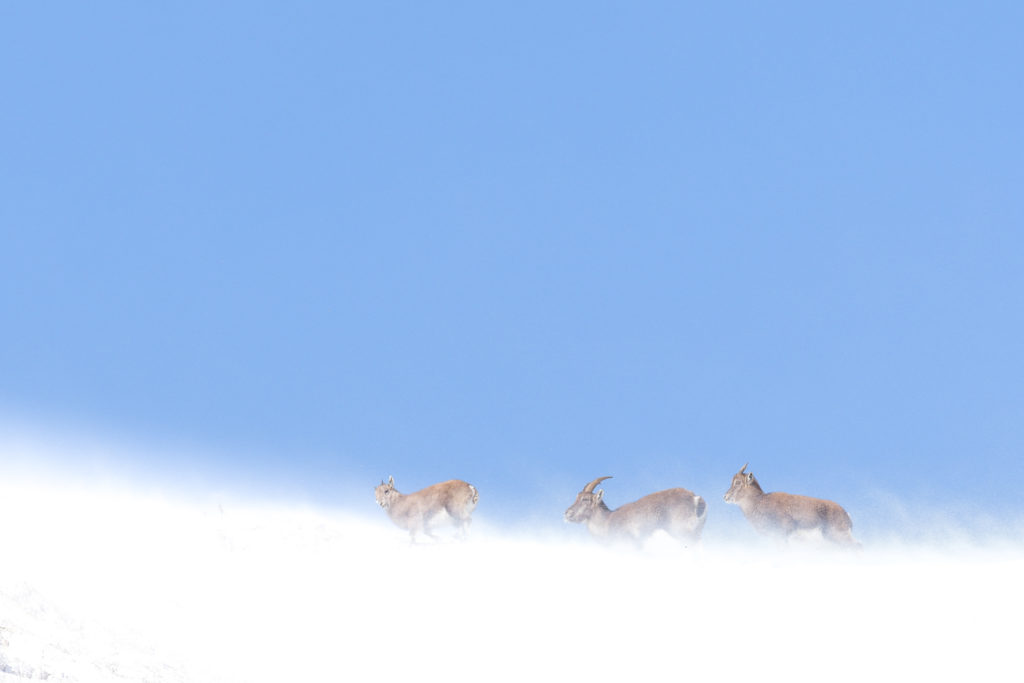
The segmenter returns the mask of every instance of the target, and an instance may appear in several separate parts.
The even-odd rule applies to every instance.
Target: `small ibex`
[[[699,541],[706,519],[706,502],[702,497],[684,488],[674,488],[656,492],[612,510],[603,501],[604,490],[594,491],[595,486],[610,476],[596,478],[587,484],[577,496],[574,504],[565,511],[564,518],[567,522],[586,523],[591,534],[603,540],[628,540],[639,546],[657,530],[662,530],[683,543],[695,543]]]
[[[471,515],[479,499],[477,489],[469,483],[459,480],[451,480],[432,485],[410,494],[402,494],[395,488],[393,477],[389,477],[388,482],[383,482],[375,488],[376,502],[385,510],[396,525],[410,532],[411,540],[415,543],[417,533],[421,532],[432,538],[436,538],[432,533],[432,528],[436,522],[448,520],[456,526],[460,537],[464,538],[471,523]]]
[[[833,501],[779,492],[765,493],[752,473],[745,472],[748,463],[733,477],[731,487],[724,495],[725,502],[738,505],[747,519],[758,532],[787,540],[798,532],[819,530],[824,538],[836,544],[856,547],[860,545],[852,536],[852,523],[849,515],[842,507]]]

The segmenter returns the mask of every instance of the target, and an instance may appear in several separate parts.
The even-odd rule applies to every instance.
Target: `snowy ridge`
[[[695,553],[655,538],[643,554],[603,548],[580,537],[514,535],[477,524],[469,541],[409,546],[407,535],[382,517],[363,519],[338,511],[174,500],[133,491],[7,482],[0,487],[0,512],[5,520],[4,562],[0,570],[0,681],[280,681],[369,680],[385,669],[389,678],[420,675],[436,681],[452,666],[472,680],[556,679],[585,673],[595,680],[636,680],[643,676],[684,675],[731,681],[747,669],[789,673],[796,680],[851,680],[884,672],[886,677],[1005,675],[1014,658],[1017,630],[1011,619],[1024,605],[1017,583],[1024,566],[1020,548],[960,555],[943,549],[891,550],[867,549],[862,553],[776,552],[715,544]]]

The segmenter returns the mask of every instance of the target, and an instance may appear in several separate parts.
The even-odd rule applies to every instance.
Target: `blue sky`
[[[323,501],[391,474],[407,489],[455,476],[474,481],[497,508],[571,497],[590,478],[613,473],[605,488],[613,505],[657,488],[682,484],[717,501],[736,468],[748,460],[766,488],[839,498],[864,516],[878,490],[930,502],[951,496],[980,508],[1020,510],[1011,482],[1024,475],[1024,230],[1024,48],[1019,40],[1024,11],[1017,3],[718,4],[709,8],[671,3],[519,3],[500,8],[465,4],[243,3],[7,5],[0,12],[3,154],[0,158],[0,315],[0,407],[8,417],[196,447],[134,463],[138,468],[280,487]]]

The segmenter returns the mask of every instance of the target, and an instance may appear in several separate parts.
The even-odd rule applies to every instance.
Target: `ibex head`
[[[375,489],[375,498],[378,505],[385,509],[387,509],[391,503],[392,498],[395,493],[394,481],[392,476],[389,476],[387,484],[382,480],[380,484]]]
[[[595,486],[611,476],[604,476],[596,479],[588,483],[578,495],[574,503],[568,508],[564,514],[564,518],[567,522],[580,523],[588,520],[601,503],[604,491],[600,490],[594,491]]]
[[[763,492],[760,486],[752,473],[745,471],[749,463],[746,463],[732,479],[731,488],[723,495],[725,502],[734,503],[745,497],[751,492],[755,491],[759,494]]]

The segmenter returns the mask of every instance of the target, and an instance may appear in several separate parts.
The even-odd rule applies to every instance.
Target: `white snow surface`
[[[790,680],[978,680],[1015,671],[1023,600],[1024,553],[1013,545],[994,549],[866,547],[862,552],[826,552],[814,546],[800,550],[706,542],[700,550],[681,550],[666,538],[654,538],[643,552],[600,546],[581,534],[501,530],[478,520],[466,543],[448,539],[415,545],[382,514],[360,518],[344,511],[278,504],[228,503],[142,491],[136,487],[9,480],[0,483],[0,683],[28,681],[366,681],[378,678],[477,681],[567,680],[581,675],[598,681],[677,680],[738,680],[757,675]]]

